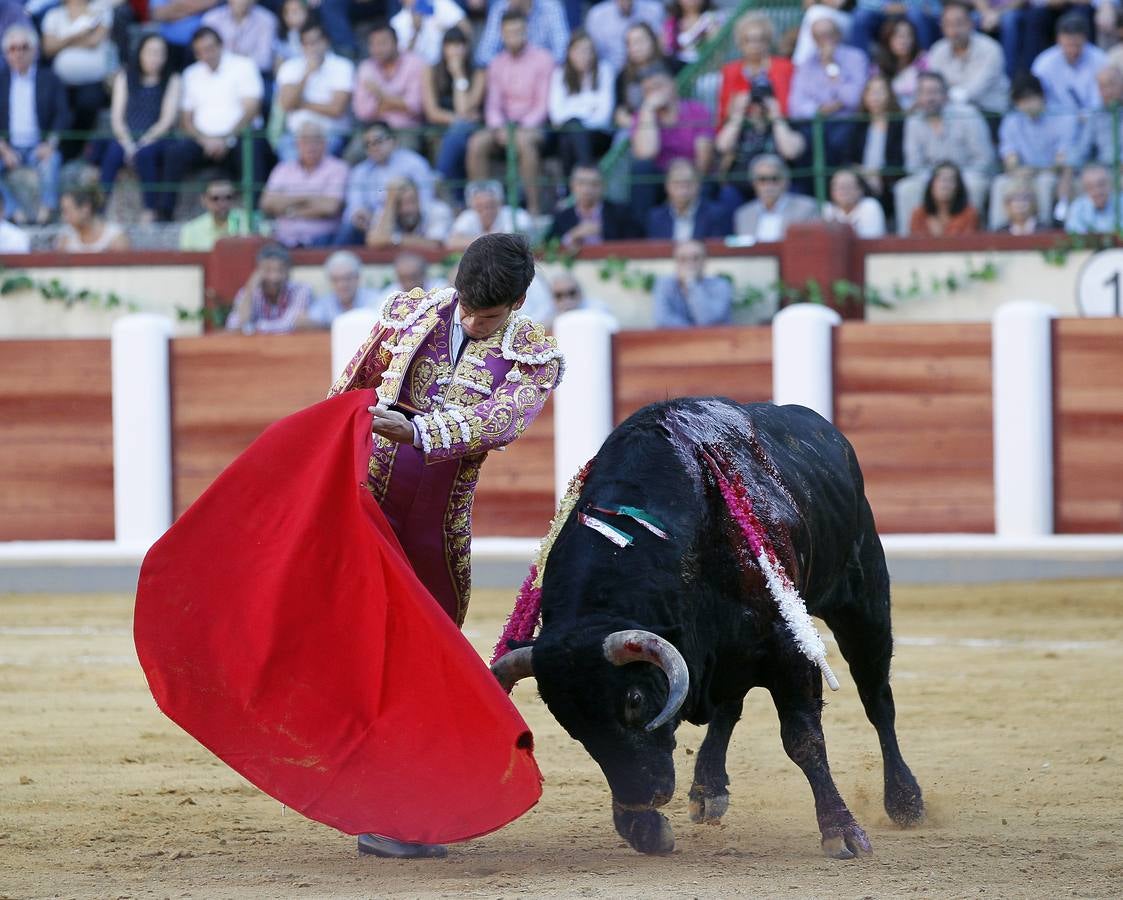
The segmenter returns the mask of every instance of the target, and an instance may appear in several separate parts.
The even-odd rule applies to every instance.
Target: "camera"
[[[774,91],[771,83],[765,80],[754,81],[751,86],[749,99],[750,103],[763,105],[766,100],[774,96]]]

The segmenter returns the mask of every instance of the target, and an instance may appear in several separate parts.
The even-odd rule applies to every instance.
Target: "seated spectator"
[[[892,90],[901,109],[911,111],[915,101],[919,73],[928,69],[927,55],[920,47],[915,27],[910,20],[902,16],[891,16],[885,20],[881,28],[873,59],[878,71],[890,81]]]
[[[1006,224],[1000,230],[1018,236],[1038,233],[1042,229],[1038,224],[1038,211],[1033,183],[1025,180],[1011,179],[1006,184],[1002,199]]]
[[[101,158],[101,184],[104,191],[111,191],[120,168],[127,163],[134,168],[141,182],[144,209],[141,214],[141,222],[171,221],[177,196],[174,189],[169,189],[168,160],[175,145],[171,135],[179,110],[182,85],[181,75],[171,71],[165,40],[159,34],[150,33],[142,39],[128,68],[115,76],[111,104],[111,125],[115,140],[108,141]]]
[[[407,178],[393,180],[387,185],[385,202],[378,217],[366,235],[366,245],[377,248],[400,247],[418,250],[440,251],[447,239],[452,225],[452,212],[448,205],[437,199],[431,199],[423,208],[417,186]]]
[[[925,188],[922,204],[912,211],[909,223],[909,234],[913,236],[941,237],[967,234],[979,231],[979,213],[970,203],[966,187],[958,166],[950,162],[942,162],[935,166]]]
[[[804,135],[792,127],[784,117],[778,100],[771,94],[768,82],[753,85],[751,92],[735,94],[729,108],[729,117],[718,132],[715,143],[719,158],[718,170],[735,194],[730,196],[730,203],[739,204],[752,197],[751,188],[744,179],[752,160],[762,153],[776,154],[791,164],[806,151],[807,143]]]
[[[665,13],[663,4],[655,0],[601,0],[589,8],[585,18],[585,29],[594,42],[597,56],[600,60],[608,62],[616,72],[622,72],[626,63],[626,34],[633,25],[644,23],[653,34],[662,29]]]
[[[420,135],[418,130],[423,123],[423,88],[426,66],[420,56],[410,52],[399,52],[397,33],[384,20],[376,23],[368,38],[369,58],[360,63],[354,77],[354,91],[352,109],[359,126],[365,126],[377,121],[384,121],[398,132],[400,141],[412,147],[420,146]]]
[[[309,324],[319,327],[329,328],[336,317],[354,309],[370,309],[376,312],[381,310],[382,303],[379,292],[361,285],[362,265],[358,257],[349,251],[341,250],[331,254],[324,263],[324,270],[330,289],[327,293],[317,296],[310,304],[307,315]]]
[[[1092,159],[1104,165],[1115,165],[1117,153],[1123,153],[1123,118],[1117,124],[1115,107],[1123,105],[1123,71],[1113,65],[1106,65],[1097,72],[1096,79],[1101,104],[1089,114],[1086,126],[1079,130],[1081,146],[1070,161],[1075,165],[1086,159]],[[1064,114],[1050,111],[1049,116],[1057,117]],[[1078,120],[1073,113],[1072,118]]]
[[[900,117],[901,112],[889,82],[884,75],[876,74],[869,79],[863,91],[860,111],[866,118],[856,123],[847,156],[859,166],[858,170],[868,190],[881,204],[887,218],[893,213],[892,187],[900,179],[904,164],[904,122]]]
[[[47,223],[58,206],[58,194],[61,157],[58,149],[60,136],[70,126],[70,110],[64,87],[51,69],[36,65],[39,39],[30,27],[12,24],[0,39],[6,66],[0,68],[0,169],[5,177],[0,180],[0,189],[4,194],[6,208],[12,211],[12,218],[18,225],[31,221],[41,225]],[[38,179],[38,202],[34,204],[28,200],[18,204],[7,182],[11,172],[24,167],[34,168]]]
[[[1070,12],[1061,17],[1057,23],[1056,44],[1043,52],[1033,61],[1031,72],[1040,79],[1045,90],[1046,104],[1050,112],[1070,112],[1084,115],[1098,107],[1100,99],[1095,75],[1107,62],[1102,50],[1089,42],[1089,26],[1085,17],[1078,12]]]
[[[62,252],[75,253],[99,253],[112,250],[126,250],[131,245],[127,236],[118,224],[106,221],[103,215],[104,199],[98,185],[71,188],[63,192],[60,203],[60,211],[63,224],[55,239],[55,249]]]
[[[854,127],[851,118],[857,110],[863,88],[867,78],[869,65],[867,57],[861,51],[841,44],[841,31],[832,19],[821,19],[812,26],[811,32],[817,51],[816,55],[796,68],[793,76],[789,107],[793,119],[812,119],[819,115],[827,120],[824,124],[826,158],[831,165],[844,161],[841,150],[847,145]]]
[[[718,276],[705,276],[706,250],[700,241],[688,240],[677,243],[674,250],[674,274],[661,276],[656,279],[653,291],[653,304],[655,328],[671,328],[730,324],[732,308],[732,286],[728,279]]]
[[[848,43],[864,52],[870,52],[871,45],[886,19],[891,15],[903,13],[913,25],[922,49],[930,48],[939,36],[939,21],[940,3],[936,0],[858,0],[852,17]]]
[[[527,20],[521,12],[509,11],[503,18],[503,52],[494,57],[488,67],[485,112],[486,128],[473,133],[468,142],[467,169],[469,178],[476,181],[485,179],[489,172],[491,156],[500,151],[505,153],[509,137],[508,125],[516,126],[514,136],[520,179],[524,187],[527,210],[534,216],[539,215],[541,200],[538,189],[540,149],[543,138],[542,127],[547,120],[550,81],[554,65],[550,53],[527,42]]]
[[[779,157],[765,153],[754,160],[750,169],[750,180],[758,198],[738,208],[734,215],[734,232],[740,236],[753,237],[758,243],[782,240],[791,224],[819,220],[818,206],[812,198],[789,192],[789,176],[787,168]]]
[[[1095,16],[1093,6],[1112,9],[1115,5],[1112,1],[1090,0],[1047,0],[1047,2],[1029,2],[1023,7],[1024,17],[1019,37],[1021,45],[1019,56],[1023,63],[1046,82],[1046,78],[1032,68],[1032,64],[1053,42],[1057,36],[1062,19],[1079,20],[1082,31],[1088,41],[1094,44]],[[1113,40],[1108,40],[1104,45],[1109,47]],[[1051,101],[1052,97],[1047,94],[1047,99]]]
[[[999,230],[1005,223],[1003,198],[1012,180],[1028,180],[1037,192],[1037,207],[1043,216],[1043,225],[1050,221],[1056,198],[1067,205],[1072,192],[1072,171],[1073,155],[1079,152],[1077,123],[1074,117],[1065,115],[1046,115],[1043,87],[1038,79],[1030,73],[1020,73],[1015,80],[1011,96],[1014,109],[1003,117],[999,133],[999,154],[1005,173],[995,178],[990,194],[989,223],[991,230]]]
[[[65,0],[60,5],[48,10],[42,22],[42,58],[50,62],[55,73],[66,88],[68,101],[72,112],[71,130],[87,133],[93,131],[99,112],[108,105],[105,85],[118,66],[116,51],[110,36],[113,13],[106,6],[94,6],[87,0]],[[83,136],[64,142],[63,152],[66,159],[79,154],[88,137]]]
[[[549,286],[553,302],[551,311],[540,321],[549,330],[562,313],[579,310],[593,310],[602,314],[610,320],[610,329],[614,332],[619,329],[616,319],[602,302],[594,298],[587,297],[577,279],[568,271],[563,270],[549,279]]]
[[[226,330],[251,334],[255,333],[272,334],[289,333],[308,324],[308,313],[312,299],[312,291],[308,286],[290,280],[291,268],[291,257],[288,250],[278,243],[268,243],[258,251],[255,270],[248,281],[236,294],[232,309],[225,323]]]
[[[863,180],[855,169],[841,169],[832,174],[829,190],[830,202],[824,206],[822,213],[823,221],[848,223],[859,238],[870,239],[884,237],[886,232],[885,214],[879,202],[870,196]]]
[[[684,159],[692,161],[700,173],[708,173],[713,161],[713,126],[708,109],[698,101],[680,99],[674,80],[666,73],[654,73],[643,81],[644,98],[632,132],[632,201],[636,215],[644,218],[660,199],[659,182],[673,160]]]
[[[643,80],[653,73],[670,71],[667,62],[661,53],[655,31],[644,21],[628,27],[625,39],[626,57],[624,66],[617,75],[614,90],[614,121],[617,128],[629,130],[634,126],[635,118],[643,101]]]
[[[793,67],[789,59],[772,54],[773,27],[767,15],[761,12],[749,12],[738,19],[734,27],[734,35],[742,58],[725,64],[721,71],[721,83],[718,108],[718,122],[723,123],[729,119],[731,103],[738,94],[748,96],[755,86],[762,97],[770,93],[777,99],[782,115],[787,115]]]
[[[461,252],[474,240],[482,234],[501,233],[529,233],[533,227],[533,222],[526,210],[504,206],[504,193],[501,185],[494,181],[478,181],[467,184],[465,191],[467,207],[454,221],[445,248],[452,252]]]
[[[302,57],[303,51],[300,38],[301,30],[309,18],[309,11],[305,0],[283,0],[280,10],[280,22],[278,26],[278,35],[274,45],[274,59],[272,69],[274,75],[285,61]]]
[[[30,251],[30,238],[26,232],[5,218],[4,197],[0,192],[0,255],[15,254],[22,254]]]
[[[598,61],[593,42],[587,33],[579,29],[572,33],[564,65],[555,68],[552,74],[548,102],[548,112],[551,125],[557,130],[555,136],[564,172],[571,172],[574,165],[593,165],[610,147],[614,97],[614,73],[608,62]]]
[[[993,39],[976,31],[971,17],[973,9],[962,0],[946,0],[941,16],[942,38],[935,43],[928,52],[928,69],[944,76],[951,102],[959,104],[971,104],[984,113],[1000,115],[1009,108],[1009,93],[1010,83],[1005,72],[1005,60],[1001,46]]]
[[[387,186],[396,179],[407,178],[417,187],[423,209],[433,198],[435,175],[424,157],[412,150],[397,146],[395,135],[385,122],[376,122],[365,131],[364,140],[367,158],[353,168],[347,181],[346,202],[341,225],[335,240],[336,245],[358,245],[364,243],[366,234],[380,213],[386,197]]]
[[[326,153],[326,134],[316,121],[308,120],[301,125],[296,137],[296,160],[282,161],[271,172],[258,205],[264,214],[274,219],[273,234],[276,240],[288,247],[312,247],[329,245],[339,228],[348,176],[348,166],[341,160]]]
[[[699,60],[699,50],[719,33],[724,23],[724,17],[713,8],[713,0],[671,0],[663,26],[663,49],[667,57],[682,67]]]
[[[402,0],[400,9],[389,21],[396,34],[398,47],[405,53],[417,55],[428,66],[437,65],[441,58],[442,38],[451,29],[456,28],[466,35],[471,35],[472,28],[463,8],[453,0]]]
[[[463,185],[467,177],[466,156],[469,138],[482,125],[486,78],[485,70],[474,67],[467,36],[460,28],[452,28],[445,33],[442,40],[440,60],[426,71],[423,87],[423,107],[428,123],[444,127],[437,153],[436,167],[442,176],[451,183],[453,196],[463,198]]]
[[[489,4],[486,22],[476,47],[475,61],[478,66],[487,67],[508,46],[503,34],[507,13],[519,13],[526,21],[526,43],[535,48],[546,50],[554,63],[563,63],[569,36],[569,27],[563,7],[557,0],[494,0]]]
[[[337,155],[341,153],[350,130],[350,118],[348,111],[355,74],[353,62],[331,52],[322,26],[313,18],[301,28],[302,56],[283,63],[277,74],[278,105],[285,115],[285,130],[276,147],[278,157],[285,162],[294,159],[296,152],[295,136],[306,122],[316,123],[327,136],[329,153]]]
[[[237,198],[233,184],[228,178],[220,178],[208,182],[200,200],[206,211],[198,217],[189,220],[180,227],[178,246],[182,251],[209,252],[220,238],[253,234],[252,224],[241,207],[237,206]]]
[[[383,291],[379,301],[380,307],[393,295],[418,289],[427,291],[439,286],[437,282],[429,280],[427,276],[428,263],[425,257],[415,251],[406,250],[398,254],[393,263],[393,269],[396,279]]]
[[[728,207],[703,199],[700,195],[700,178],[697,170],[689,160],[675,160],[668,169],[665,181],[667,202],[651,210],[647,219],[647,238],[652,239],[683,241],[692,239],[701,240],[712,238],[722,238],[733,232]]]
[[[799,23],[790,57],[793,65],[800,65],[816,54],[814,41],[811,35],[811,27],[822,18],[828,18],[834,21],[843,35],[849,34],[851,18],[849,10],[853,5],[852,0],[804,0],[803,4],[804,10],[802,18]],[[782,36],[785,47],[791,44],[792,28]]]
[[[265,107],[271,97],[274,72],[274,60],[278,29],[278,18],[270,11],[258,5],[257,0],[227,0],[226,4],[209,10],[202,16],[202,24],[212,28],[219,34],[228,51],[252,59],[261,74],[265,88]]]
[[[199,59],[198,51],[194,46],[194,37],[202,25],[202,15],[219,4],[220,0],[148,0],[148,16],[151,21],[159,23],[159,31],[168,44],[171,64],[174,71],[181,72],[191,63],[193,49],[195,60]]]
[[[1097,163],[1090,163],[1085,165],[1080,174],[1081,194],[1069,204],[1064,224],[1065,231],[1071,234],[1114,234],[1120,226],[1119,211],[1119,198],[1113,189],[1111,173],[1108,168]]]
[[[225,51],[220,37],[212,28],[201,27],[191,45],[198,60],[183,72],[183,92],[180,127],[189,137],[178,142],[169,154],[168,175],[171,183],[180,183],[186,173],[204,164],[223,167],[237,178],[242,177],[243,153],[240,139],[245,128],[259,121],[263,91],[261,76],[252,60]],[[242,138],[251,142],[252,179],[256,182],[265,177],[264,146],[260,138]]]
[[[638,238],[643,236],[628,207],[603,200],[604,185],[600,170],[594,165],[579,165],[572,169],[569,181],[571,203],[559,208],[546,235],[546,240],[558,240],[565,249],[572,251],[603,242]]]
[[[948,103],[946,86],[942,76],[932,71],[920,75],[916,108],[905,123],[905,169],[909,174],[894,185],[897,229],[902,235],[908,227],[936,163],[946,161],[955,164],[958,173],[966,183],[971,207],[977,211],[984,205],[994,163],[994,150],[989,129],[979,111],[969,106],[953,106]]]

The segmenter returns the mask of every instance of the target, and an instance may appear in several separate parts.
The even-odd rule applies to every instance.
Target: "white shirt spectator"
[[[847,223],[852,227],[859,238],[880,238],[886,235],[886,225],[884,211],[880,203],[871,197],[863,197],[849,213],[844,212],[841,208],[830,203],[824,206],[822,215],[825,221]]]
[[[610,64],[602,60],[598,64],[596,88],[591,87],[591,79],[584,80],[578,93],[570,93],[566,87],[564,67],[555,68],[552,75],[548,103],[548,112],[551,123],[557,127],[576,118],[587,130],[610,130],[614,105],[615,73]]]
[[[962,56],[956,55],[948,39],[939,39],[927,53],[927,68],[942,75],[947,83],[950,101],[957,103],[972,103],[985,112],[1004,113],[1009,107],[1009,81],[1005,72],[1005,58],[1001,45],[989,36],[975,32],[971,35],[966,53]]]
[[[21,254],[30,252],[30,238],[24,231],[15,225],[5,220],[0,220],[0,254]]]
[[[55,55],[52,66],[57,76],[66,85],[88,84],[104,80],[117,68],[118,62],[115,48],[108,35],[95,47],[72,45],[64,48]],[[91,4],[85,13],[72,20],[65,5],[57,6],[47,12],[42,23],[42,34],[64,39],[85,33],[98,26],[110,27],[112,23],[112,11],[107,7]]]
[[[461,212],[453,223],[450,235],[477,237],[486,233],[513,233],[518,232],[527,233],[533,231],[533,221],[526,210],[519,208],[513,218],[509,206],[502,206],[490,230],[485,232],[478,214],[475,210],[468,208]]]
[[[435,65],[440,61],[442,39],[446,31],[462,22],[465,17],[465,11],[453,0],[434,0],[432,15],[422,16],[420,27],[416,29],[412,10],[404,7],[390,19],[391,26],[397,34],[399,49],[417,54],[430,66]]]
[[[181,109],[192,113],[192,121],[200,133],[209,137],[228,137],[244,115],[243,100],[261,100],[263,96],[263,85],[260,73],[255,63],[248,58],[223,51],[218,68],[213,70],[203,62],[195,62],[184,71]]]
[[[318,70],[311,75],[305,83],[302,98],[312,103],[325,104],[330,102],[335,92],[344,91],[350,94],[353,90],[355,78],[355,65],[345,58],[329,52]],[[288,132],[295,134],[305,122],[314,122],[332,136],[349,131],[350,121],[348,112],[335,119],[309,110],[300,109],[286,115],[285,127]],[[278,88],[283,85],[299,83],[304,76],[307,62],[303,55],[284,62],[278,70],[276,81]]]
[[[343,313],[343,308],[337,296],[331,292],[318,296],[310,304],[308,310],[308,318],[320,326],[327,327],[331,325],[334,319]],[[369,309],[380,314],[385,297],[373,288],[360,287],[355,296],[351,309]]]

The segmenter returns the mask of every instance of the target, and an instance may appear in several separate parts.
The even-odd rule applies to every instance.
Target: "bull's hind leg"
[[[743,697],[717,707],[709,725],[706,736],[698,752],[693,783],[689,793],[689,816],[694,823],[717,823],[726,812],[729,804],[728,784],[729,780],[726,768],[726,757],[731,734],[742,713]]]
[[[785,751],[805,774],[813,794],[823,850],[828,856],[838,859],[848,859],[873,852],[868,837],[850,812],[838,791],[830,772],[821,722],[822,682],[818,668],[801,659],[770,688],[780,721],[781,735]]]
[[[830,628],[849,667],[867,716],[877,731],[882,752],[884,769],[884,805],[889,817],[900,826],[916,824],[924,819],[924,806],[920,787],[901,754],[895,730],[895,704],[889,680],[892,645],[889,580],[883,552],[871,521],[861,547],[856,547],[851,563],[847,587],[850,596],[839,596],[821,614]]]

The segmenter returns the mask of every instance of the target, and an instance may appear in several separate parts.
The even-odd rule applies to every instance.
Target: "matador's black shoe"
[[[385,858],[404,859],[431,858],[442,858],[447,856],[447,849],[444,845],[411,843],[403,842],[373,834],[358,834],[357,843],[359,852]]]

